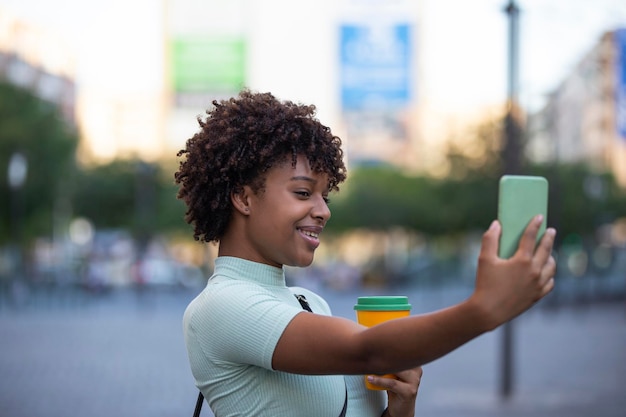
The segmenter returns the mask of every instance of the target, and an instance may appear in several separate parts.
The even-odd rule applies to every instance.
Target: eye
[[[327,205],[330,204],[331,201],[329,197],[327,196],[323,196],[323,199]]]
[[[299,196],[303,198],[307,198],[311,196],[310,192],[301,190],[303,191],[295,191],[294,193]]]

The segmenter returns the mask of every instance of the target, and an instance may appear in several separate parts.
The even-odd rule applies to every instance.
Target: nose
[[[321,220],[325,224],[329,220],[331,216],[331,212],[328,206],[328,204],[324,198],[320,196],[320,197],[316,198],[311,214],[315,218]]]

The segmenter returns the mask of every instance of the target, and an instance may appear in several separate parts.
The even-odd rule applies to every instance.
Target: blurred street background
[[[15,417],[45,416],[50,417],[84,416],[101,417],[167,417],[192,415],[197,394],[187,360],[182,334],[182,312],[196,291],[189,289],[180,289],[173,291],[118,291],[96,297],[83,293],[69,293],[32,298],[28,306],[17,309],[3,306],[0,316],[0,415]],[[484,335],[436,362],[426,365],[418,399],[416,415],[434,417],[474,416],[553,417],[623,417],[626,404],[623,388],[626,380],[626,301],[600,302],[593,301],[555,304],[554,294],[513,322],[514,330],[513,393],[506,398],[501,395],[502,329]],[[414,314],[433,310],[459,301],[468,294],[469,287],[398,287],[389,293],[409,295]],[[358,295],[382,292],[373,290],[341,291],[323,289],[319,292],[328,300],[336,315],[354,319],[353,306]],[[206,404],[202,416],[212,415]]]
[[[342,139],[349,176],[340,193],[331,197],[332,215],[311,268],[288,270],[290,282],[321,292],[337,315],[353,318],[352,306],[358,294],[408,294],[417,314],[449,305],[470,294],[482,233],[497,215],[498,181],[502,174],[543,175],[550,183],[548,225],[557,228],[558,285],[550,296],[509,326],[477,339],[441,360],[427,366],[418,406],[418,416],[624,416],[626,376],[626,3],[618,0],[474,0],[322,0],[314,2],[279,0],[150,0],[91,2],[72,0],[0,0],[0,416],[169,416],[191,414],[196,396],[183,347],[181,320],[185,305],[201,290],[212,271],[217,246],[195,243],[174,183],[178,152],[197,129],[197,119],[214,100],[234,96],[243,87],[274,93],[278,98],[316,105],[319,119]]]

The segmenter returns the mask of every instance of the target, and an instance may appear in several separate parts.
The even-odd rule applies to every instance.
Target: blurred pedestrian
[[[549,292],[554,286],[555,260],[550,256],[556,231],[549,228],[535,250],[535,242],[542,218],[537,217],[529,224],[515,256],[507,261],[496,257],[500,225],[495,220],[483,236],[474,292],[467,300],[441,311],[394,320],[369,328],[343,318],[332,317],[327,303],[320,296],[303,288],[287,288],[283,266],[308,267],[311,263],[330,213],[327,200],[346,178],[340,139],[315,118],[315,107],[276,99],[272,94],[243,91],[234,99],[214,101],[205,118],[198,118],[200,129],[177,155],[182,158],[175,180],[180,185],[178,196],[187,204],[186,221],[193,226],[195,240],[220,243],[213,274],[204,290],[188,305],[182,324],[190,363],[196,384],[217,416],[383,416],[402,417],[414,415],[416,397],[422,373],[421,367],[521,314]],[[367,390],[360,375],[396,373],[397,379],[374,376],[368,378],[388,392]]]

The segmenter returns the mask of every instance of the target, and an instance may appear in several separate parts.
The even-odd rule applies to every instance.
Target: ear
[[[244,186],[236,189],[231,192],[231,202],[235,210],[248,217],[250,209],[249,204],[249,199],[251,190],[248,186]]]

